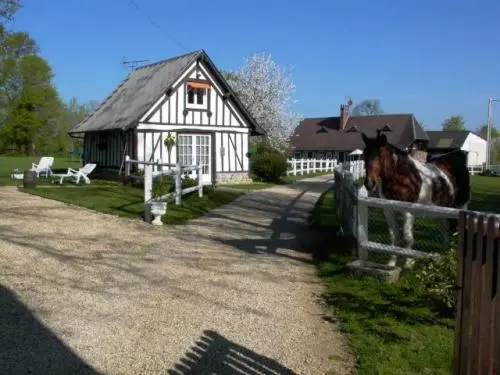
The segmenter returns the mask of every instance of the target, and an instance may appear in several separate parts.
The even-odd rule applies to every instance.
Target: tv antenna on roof
[[[150,60],[125,60],[124,56],[121,60],[121,65],[124,66],[125,66],[132,70],[136,68],[140,63],[148,62]]]

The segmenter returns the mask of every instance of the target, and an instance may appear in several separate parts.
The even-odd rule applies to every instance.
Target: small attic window
[[[318,131],[318,133],[327,133],[328,131],[327,129],[323,124]]]
[[[192,108],[199,108],[203,109],[207,107],[208,100],[207,99],[208,90],[211,86],[207,83],[201,82],[187,82],[187,105]]]

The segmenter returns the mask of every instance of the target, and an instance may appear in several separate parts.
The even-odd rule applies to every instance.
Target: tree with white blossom
[[[238,96],[241,101],[260,126],[267,133],[265,139],[273,149],[282,152],[289,150],[291,133],[303,118],[300,114],[292,112],[291,107],[296,101],[293,97],[295,90],[295,85],[292,80],[290,71],[279,66],[272,58],[271,54],[262,53],[253,55],[244,59],[244,63],[236,72],[225,72],[224,76]]]

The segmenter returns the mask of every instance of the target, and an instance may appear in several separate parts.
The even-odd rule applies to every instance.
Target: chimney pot
[[[347,124],[347,123],[349,116],[349,108],[350,107],[343,104],[341,105],[340,106],[340,124],[341,130],[344,130]]]

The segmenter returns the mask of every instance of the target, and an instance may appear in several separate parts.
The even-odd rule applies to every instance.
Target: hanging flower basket
[[[169,153],[171,152],[172,148],[175,144],[176,140],[175,136],[169,135],[164,141],[164,145],[166,146]]]

